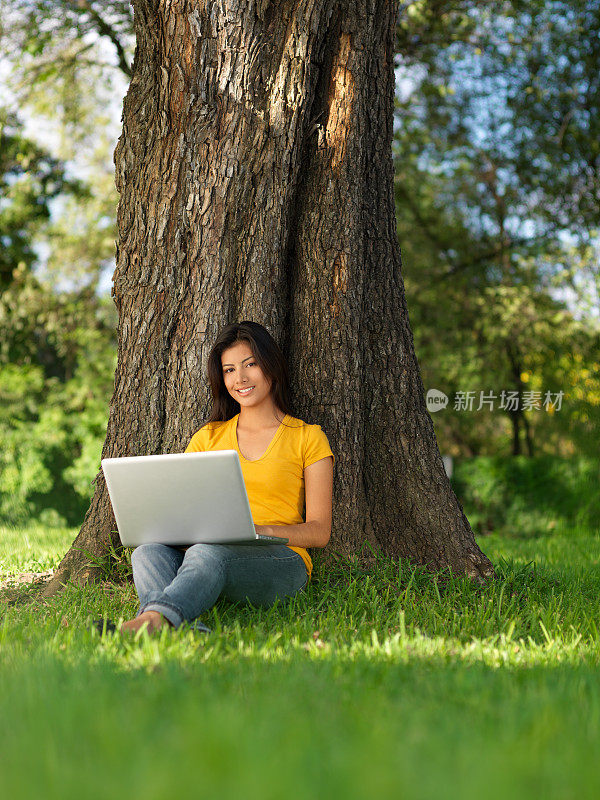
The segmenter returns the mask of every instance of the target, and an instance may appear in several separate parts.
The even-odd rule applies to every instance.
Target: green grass
[[[497,568],[498,580],[481,591],[460,579],[443,586],[421,571],[386,561],[368,575],[351,564],[340,564],[325,576],[316,561],[314,580],[305,594],[267,610],[220,601],[202,617],[214,631],[208,637],[185,628],[135,640],[99,636],[90,629],[90,620],[102,616],[127,619],[138,610],[133,584],[68,587],[60,596],[42,603],[31,585],[6,587],[0,601],[0,726],[2,744],[1,794],[11,798],[129,797],[150,800],[188,794],[226,798],[402,797],[411,798],[596,798],[600,793],[600,769],[596,763],[600,739],[600,536],[585,528],[562,528],[550,535],[529,537],[491,535],[477,539]],[[43,571],[55,565],[77,531],[0,529],[0,571],[4,577],[24,571]]]

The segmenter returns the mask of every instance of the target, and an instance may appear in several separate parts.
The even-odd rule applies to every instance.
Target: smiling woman
[[[122,629],[135,631],[146,623],[150,633],[166,624],[177,628],[185,621],[193,622],[222,595],[232,600],[267,607],[277,600],[291,597],[307,585],[312,571],[312,563],[306,547],[325,547],[331,535],[334,456],[326,436],[319,425],[308,424],[292,415],[289,400],[288,372],[283,354],[267,330],[257,323],[246,321],[232,324],[221,331],[209,355],[208,376],[213,399],[211,416],[192,437],[185,452],[198,452],[235,449],[238,453],[253,519],[257,533],[287,537],[289,544],[250,545],[196,544],[185,548],[156,544],[141,544],[132,553],[133,576],[140,603],[137,616],[123,624]],[[195,622],[194,628],[208,630],[201,622]]]

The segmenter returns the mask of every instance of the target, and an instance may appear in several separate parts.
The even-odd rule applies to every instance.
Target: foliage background
[[[600,318],[598,248],[600,45],[599,0],[491,1],[414,0],[400,3],[395,64],[397,87],[393,149],[398,230],[410,318],[425,389],[436,388],[449,396],[447,408],[432,415],[441,452],[456,458],[453,481],[477,532],[506,531],[526,514],[532,534],[567,519],[593,526],[599,510],[581,488],[598,479],[597,432],[600,428]],[[35,519],[46,525],[79,525],[87,509],[104,439],[116,363],[116,311],[109,292],[114,261],[116,194],[111,156],[118,136],[121,101],[130,77],[134,46],[132,11],[128,2],[1,1],[2,57],[0,64],[0,383],[0,522],[15,526]],[[560,409],[458,411],[454,407],[458,392],[482,392],[499,397],[502,391],[564,393]],[[550,502],[534,514],[531,500],[542,488]]]

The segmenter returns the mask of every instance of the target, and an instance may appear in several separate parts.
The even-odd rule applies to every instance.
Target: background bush
[[[476,457],[455,462],[452,484],[475,533],[482,534],[497,532],[509,535],[517,530],[520,535],[536,536],[548,533],[560,528],[579,527],[593,533],[598,531],[600,516],[600,496],[598,492],[600,481],[600,460],[586,457],[563,459],[550,456],[528,457],[524,456],[510,457]]]

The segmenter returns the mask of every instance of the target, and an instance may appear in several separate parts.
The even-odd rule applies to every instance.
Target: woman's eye
[[[245,366],[254,366],[256,365],[255,362],[250,362]],[[225,373],[227,373],[232,369],[230,368],[226,368],[225,371]]]

